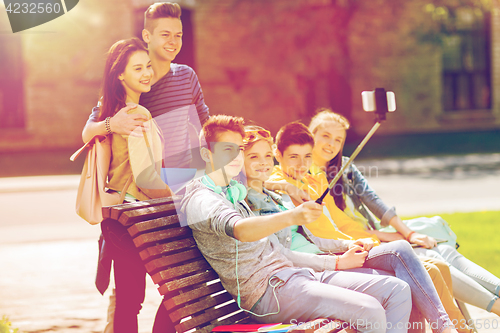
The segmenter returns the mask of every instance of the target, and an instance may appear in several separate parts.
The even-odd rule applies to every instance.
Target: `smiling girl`
[[[161,134],[147,109],[141,106],[128,112],[144,115],[148,119],[146,127],[139,127],[130,135],[122,135],[110,132],[109,119],[129,102],[138,104],[141,94],[150,90],[153,73],[151,62],[144,44],[136,38],[117,41],[109,50],[106,62],[101,92],[101,111],[98,120],[104,120],[111,140],[111,159],[108,174],[108,189],[119,192],[126,188],[126,201],[145,200],[173,195],[170,190],[160,177],[162,150]],[[138,329],[137,316],[144,300],[146,270],[132,240],[126,229],[118,221],[107,219],[101,222],[101,227],[108,253],[113,261],[114,275],[116,290],[116,305],[113,324],[114,332],[127,333],[136,333]],[[154,327],[162,332],[170,332],[174,329],[170,323],[165,323],[163,328]],[[161,315],[162,321],[169,318],[165,315]]]
[[[374,230],[367,230],[383,241],[389,241],[404,239],[423,247],[415,250],[419,255],[444,261],[448,263],[453,281],[453,291],[455,298],[494,313],[500,316],[500,301],[498,297],[500,290],[500,279],[461,255],[455,248],[456,237],[449,237],[454,234],[445,221],[439,217],[427,218],[423,217],[403,222],[396,213],[395,208],[387,205],[380,199],[353,163],[346,170],[331,193],[335,200],[337,206],[353,219],[360,223],[367,229],[374,229],[375,223],[374,214],[380,221],[380,226],[393,226],[398,231],[390,233]],[[309,128],[314,137],[313,164],[310,169],[310,173],[320,184],[320,194],[326,189],[329,181],[333,179],[347,159],[342,156],[342,149],[344,144],[349,123],[344,117],[324,108],[311,121]],[[436,244],[436,240],[432,237],[412,230],[411,226],[418,226],[427,233],[432,234],[438,233],[438,237],[447,238],[448,242],[441,244]]]

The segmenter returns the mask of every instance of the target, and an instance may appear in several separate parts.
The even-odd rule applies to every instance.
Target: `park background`
[[[178,3],[183,7],[184,45],[176,61],[192,66],[196,70],[211,114],[241,115],[270,129],[274,135],[281,125],[294,120],[308,121],[318,107],[329,107],[347,117],[353,125],[348,136],[348,144],[357,143],[373,124],[373,117],[364,113],[361,106],[361,91],[382,87],[395,92],[398,110],[379,130],[372,144],[363,151],[361,157],[375,157],[498,152],[500,135],[500,4],[495,0],[221,0],[185,0]],[[98,98],[106,50],[117,40],[141,35],[144,11],[153,0],[82,0],[68,13],[43,25],[15,34],[11,33],[7,14],[0,5],[0,137],[0,176],[14,176],[22,174],[78,173],[82,162],[68,164],[65,157],[81,145],[81,130]],[[36,168],[30,163],[10,163],[27,155],[36,161]]]
[[[391,114],[359,156],[358,161],[368,166],[376,165],[379,172],[372,183],[390,199],[396,188],[410,184],[402,194],[412,199],[407,205],[419,209],[402,209],[407,217],[430,213],[452,213],[445,216],[458,236],[462,253],[500,276],[500,246],[497,223],[500,214],[498,205],[467,205],[467,195],[470,202],[493,201],[499,196],[491,189],[500,186],[500,23],[500,4],[493,0],[185,0],[177,2],[181,5],[184,30],[183,47],[175,62],[188,64],[196,70],[211,114],[226,114],[242,116],[268,128],[275,134],[281,125],[296,120],[308,122],[318,107],[329,107],[351,120],[345,152],[350,154],[373,124],[373,116],[362,112],[360,91],[383,87],[396,93],[397,113]],[[154,0],[80,0],[77,6],[65,15],[43,25],[15,34],[11,32],[4,5],[0,3],[0,200],[4,214],[0,250],[11,254],[9,245],[33,246],[44,239],[39,235],[57,229],[51,241],[66,241],[76,233],[93,234],[72,211],[77,181],[84,159],[69,163],[69,156],[82,145],[81,130],[98,98],[106,50],[117,40],[140,35],[145,10]],[[26,203],[43,211],[46,200],[59,205],[51,208],[54,213],[63,205],[68,208],[53,229],[42,226],[22,235],[8,223],[31,224],[20,220]],[[27,332],[44,331],[33,319],[22,317],[22,301],[10,316]],[[439,188],[451,185],[462,198],[441,209],[436,195],[447,196]],[[432,180],[435,203],[419,201],[427,192],[417,190],[418,185]],[[0,285],[0,316],[8,311],[8,299],[5,284]],[[17,195],[25,203],[19,207],[8,201]],[[14,283],[16,274],[9,272],[7,282]],[[14,254],[2,263],[18,262]],[[79,268],[93,269],[93,262]],[[44,214],[34,212],[27,220]],[[16,267],[27,275],[26,267]],[[105,309],[97,323],[102,324]],[[91,286],[84,292],[93,293]],[[72,274],[68,267],[63,273]]]

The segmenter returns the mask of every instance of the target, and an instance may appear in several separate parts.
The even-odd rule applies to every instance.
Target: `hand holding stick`
[[[331,188],[335,185],[338,180],[342,175],[345,170],[352,162],[362,149],[381,124],[380,122],[377,122],[363,140],[358,146],[349,159],[347,163],[345,163],[335,177],[330,183],[328,187],[322,195],[322,196],[317,199],[315,203],[321,204],[323,200],[326,196]]]

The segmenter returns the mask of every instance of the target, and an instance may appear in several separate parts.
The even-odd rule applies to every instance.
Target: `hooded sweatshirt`
[[[187,185],[186,192],[181,203],[181,213],[191,229],[198,247],[208,262],[218,275],[225,289],[236,299],[238,294],[237,277],[238,276],[242,308],[250,310],[266,291],[269,279],[275,274],[285,269],[293,267],[292,263],[282,252],[284,247],[276,241],[271,241],[269,236],[254,242],[241,242],[234,238],[234,225],[243,218],[254,216],[247,204],[243,201],[238,202],[234,205],[226,199],[224,195],[215,193],[197,179]]]

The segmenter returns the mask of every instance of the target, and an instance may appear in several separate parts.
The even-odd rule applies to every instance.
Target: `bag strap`
[[[93,137],[80,148],[70,157],[70,161],[75,161],[81,154],[84,150],[94,144],[95,140],[99,140],[102,141],[106,139],[106,136],[97,135]]]
[[[149,143],[148,137],[145,129],[143,128],[142,127],[142,132],[144,140],[145,140],[146,146],[147,147],[149,156],[151,160],[151,162],[154,166],[155,161],[154,160],[152,149]],[[152,138],[153,140],[153,137]]]
[[[128,179],[123,188],[120,194],[120,203],[123,203],[127,192],[126,192],[128,188],[132,182],[133,178],[133,173]]]

